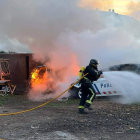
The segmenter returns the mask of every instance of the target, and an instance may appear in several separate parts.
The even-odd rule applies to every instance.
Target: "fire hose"
[[[11,113],[5,114],[0,114],[0,116],[4,116],[13,115],[19,114],[31,111],[44,106],[53,101],[61,96],[67,91],[70,89],[77,83],[87,75],[89,74],[87,73],[79,79],[74,83],[67,89],[63,92],[54,98],[50,100],[45,103],[30,109],[18,112]]]

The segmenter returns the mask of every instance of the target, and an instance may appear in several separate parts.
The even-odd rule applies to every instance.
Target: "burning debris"
[[[40,100],[48,98],[52,98],[53,97],[55,92],[58,88],[57,83],[57,78],[56,78],[58,74],[58,71],[55,71],[51,70],[44,65],[42,66],[38,66],[37,68],[33,69],[32,73],[31,74],[29,79],[30,89],[29,94],[28,94],[30,99],[33,100]]]
[[[33,70],[30,76],[29,81],[30,86],[31,90],[37,90],[38,88],[42,89],[43,85],[46,89],[45,91],[43,88],[43,94],[47,93],[48,94],[53,92],[55,90],[49,85],[51,85],[50,76],[50,68],[49,70],[46,66],[42,65],[44,66],[38,66],[37,68],[33,69]]]
[[[30,84],[32,88],[37,84],[41,84],[46,81],[43,80],[44,74],[46,74],[46,70],[47,70],[46,66],[39,66],[33,70],[29,79],[29,84]]]

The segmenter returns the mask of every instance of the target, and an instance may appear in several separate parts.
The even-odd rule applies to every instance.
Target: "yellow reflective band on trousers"
[[[91,88],[88,89],[91,91],[92,95],[90,99],[85,102],[91,104],[92,102],[93,97],[94,99],[95,94]]]
[[[84,109],[84,106],[79,106],[79,109]]]

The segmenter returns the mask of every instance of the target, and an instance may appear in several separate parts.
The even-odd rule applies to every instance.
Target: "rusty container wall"
[[[9,63],[10,73],[11,81],[13,85],[17,85],[16,86],[15,94],[23,94],[27,92],[29,85],[28,80],[31,73],[33,69],[37,67],[39,64],[40,66],[40,64],[34,61],[33,58],[33,54],[29,54],[25,53],[24,54],[10,53],[0,53],[0,58],[7,59],[9,59]]]

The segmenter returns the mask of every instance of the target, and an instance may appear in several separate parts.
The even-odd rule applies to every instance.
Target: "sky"
[[[132,15],[134,11],[139,10],[140,10],[140,0],[83,0],[80,2],[80,6],[83,7],[91,7],[89,8],[94,9],[98,8],[99,10],[108,11],[108,9],[114,9],[116,13],[120,14],[129,15],[131,16]]]

